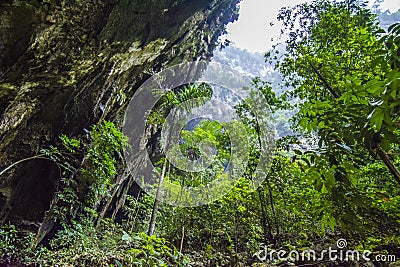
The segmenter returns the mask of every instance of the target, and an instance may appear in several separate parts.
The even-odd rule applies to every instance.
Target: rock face
[[[0,5],[0,171],[13,163],[39,154],[40,149],[56,143],[60,134],[75,136],[83,134],[84,129],[104,118],[120,124],[124,110],[135,91],[150,75],[166,67],[185,61],[192,61],[199,58],[207,59],[211,56],[219,36],[224,30],[227,23],[237,18],[236,5],[239,0],[95,0],[91,1],[77,0],[4,0]],[[2,222],[17,221],[41,222],[56,190],[60,174],[58,169],[51,161],[43,159],[23,160],[0,176],[0,218]]]

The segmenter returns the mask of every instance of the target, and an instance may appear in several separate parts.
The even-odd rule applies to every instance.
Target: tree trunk
[[[156,220],[158,208],[160,201],[159,199],[161,198],[161,190],[164,179],[166,174],[166,170],[167,160],[164,161],[163,166],[156,193],[156,197],[154,201],[152,212],[149,224],[148,235],[151,236],[153,235],[155,230]]]

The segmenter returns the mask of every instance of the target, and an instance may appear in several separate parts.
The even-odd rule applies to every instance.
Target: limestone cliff
[[[40,149],[56,143],[60,134],[75,136],[82,134],[86,128],[104,118],[120,124],[124,109],[137,88],[153,73],[180,62],[210,57],[220,35],[228,22],[237,18],[236,5],[238,0],[113,0],[4,0],[0,5],[0,171],[15,162],[38,154]],[[11,221],[41,222],[57,187],[60,172],[51,161],[37,159],[25,161],[4,173],[0,178],[0,206],[2,222]]]

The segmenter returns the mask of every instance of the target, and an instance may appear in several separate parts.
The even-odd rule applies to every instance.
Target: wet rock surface
[[[87,1],[77,0],[37,0],[33,1],[1,1],[0,10],[0,170],[19,160],[38,155],[41,149],[58,143],[58,135],[78,136],[84,134],[84,130],[103,118],[110,119],[121,125],[124,110],[136,89],[152,74],[164,68],[181,62],[210,57],[218,39],[228,22],[237,19],[236,0],[220,1],[203,0],[199,1],[178,0],[174,1],[104,0]],[[51,161],[40,159],[23,161],[0,176],[0,217],[3,222],[28,220],[41,222],[57,187],[60,174],[58,168]]]

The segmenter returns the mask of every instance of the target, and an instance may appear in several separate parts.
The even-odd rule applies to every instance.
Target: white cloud
[[[393,13],[400,9],[400,1],[398,0],[385,0],[382,4],[381,6],[383,10],[388,10]],[[400,21],[400,18],[399,19]]]

